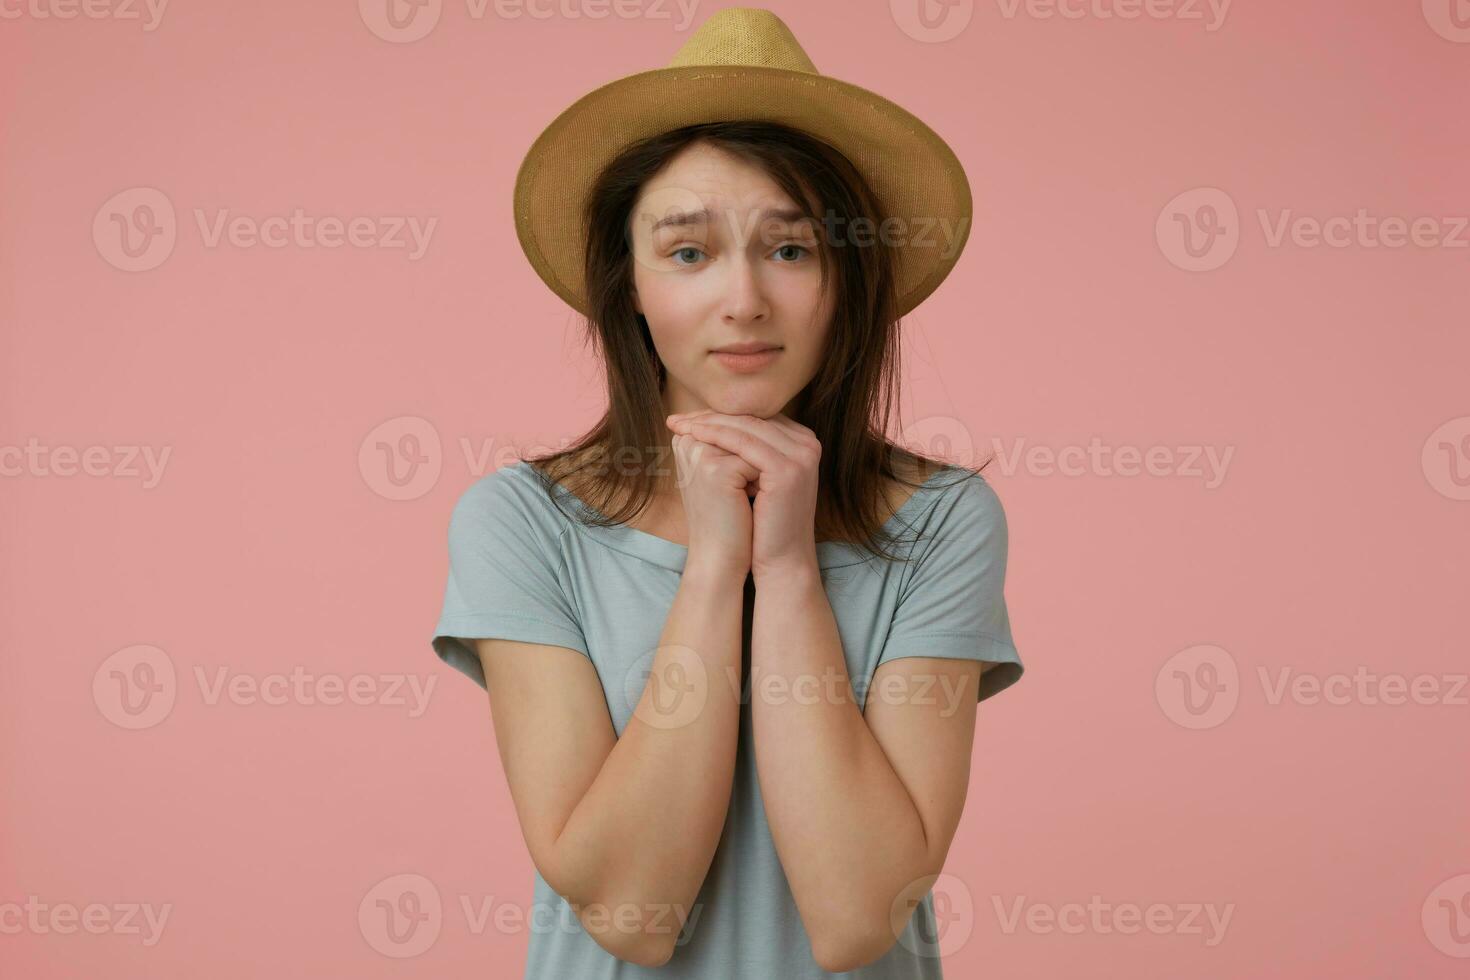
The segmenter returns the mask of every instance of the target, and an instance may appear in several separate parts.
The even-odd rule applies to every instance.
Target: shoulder
[[[548,485],[538,471],[523,459],[481,476],[462,491],[454,506],[450,521],[451,532],[513,527],[534,537],[555,539],[566,525],[567,519],[548,494]]]
[[[1007,529],[1006,517],[1002,501],[990,482],[978,471],[950,463],[931,471],[930,479],[925,483],[931,499],[926,510],[925,524],[933,536],[949,539],[971,539],[979,541],[999,535],[1003,539]]]

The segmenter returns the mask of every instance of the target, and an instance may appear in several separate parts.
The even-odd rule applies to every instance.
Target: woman
[[[668,67],[605,85],[561,114],[531,149],[517,179],[516,218],[522,247],[545,282],[586,318],[608,374],[609,408],[597,426],[566,451],[517,462],[475,482],[457,502],[449,527],[450,579],[432,645],[442,658],[487,687],[500,756],[536,874],[527,978],[939,978],[940,942],[931,892],[962,814],[977,704],[1021,677],[1003,598],[1007,528],[998,498],[979,474],[908,453],[882,438],[896,386],[897,320],[943,280],[964,244],[933,230],[968,226],[970,192],[954,154],[918,119],[867,91],[819,75],[783,23],[765,10],[737,8],[714,13]]]

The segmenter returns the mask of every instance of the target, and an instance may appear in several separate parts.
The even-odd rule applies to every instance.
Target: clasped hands
[[[732,454],[759,471],[753,503],[752,568],[758,577],[790,573],[803,574],[817,570],[814,523],[818,492],[821,445],[814,433],[782,413],[767,419],[749,415],[732,415],[703,410],[669,416],[666,423],[673,432],[687,435]]]

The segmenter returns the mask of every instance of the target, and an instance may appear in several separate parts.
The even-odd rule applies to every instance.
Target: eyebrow
[[[684,226],[706,222],[714,217],[714,211],[707,207],[696,211],[672,213],[654,222],[650,227],[650,232],[656,231],[663,227],[674,226]],[[773,208],[760,212],[761,219],[773,219],[792,223],[810,219],[801,210]]]

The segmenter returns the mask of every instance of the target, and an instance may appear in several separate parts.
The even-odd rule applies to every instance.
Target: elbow
[[[875,962],[883,957],[894,943],[891,939],[885,941],[875,936],[856,941],[820,942],[814,940],[812,944],[813,956],[818,965],[826,972],[840,974],[854,971]]]
[[[634,900],[635,890],[597,876],[591,869],[571,867],[564,863],[540,862],[537,868],[545,881],[573,910],[584,932],[609,954],[620,960],[647,968],[662,967],[672,958],[683,926],[683,917],[675,913],[684,907],[663,902]]]
[[[618,959],[645,968],[656,968],[664,966],[672,957],[675,947],[675,937],[667,935],[652,935],[644,933],[622,933],[614,930],[589,933],[599,946]]]
[[[665,922],[647,920],[631,910],[639,907],[627,903],[615,904],[596,901],[586,904],[569,901],[576,914],[583,931],[608,953],[618,959],[641,967],[656,968],[664,965],[672,958],[680,931]]]
[[[660,903],[611,902],[597,897],[586,903],[563,897],[571,905],[584,932],[609,954],[620,960],[645,968],[663,967],[672,958],[681,932],[682,922],[661,914],[650,914],[649,910],[677,908]]]
[[[824,971],[831,973],[846,973],[871,964],[885,956],[894,944],[897,938],[884,922],[871,922],[851,923],[839,928],[829,928],[810,935],[813,958]]]

